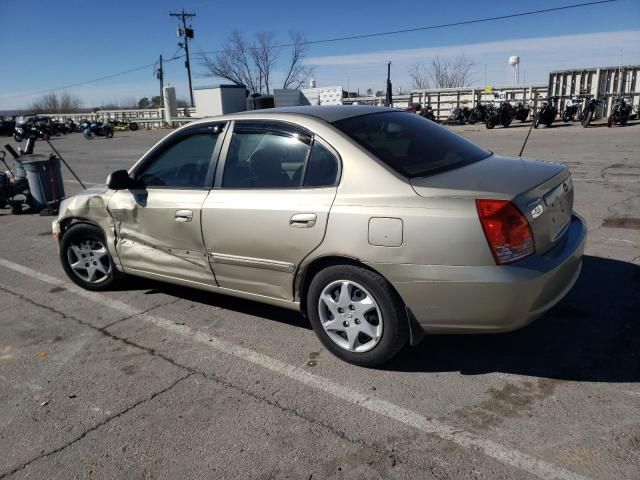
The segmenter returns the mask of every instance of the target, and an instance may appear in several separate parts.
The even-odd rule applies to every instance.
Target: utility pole
[[[390,73],[391,63],[389,60],[387,67],[387,76],[386,89],[385,106],[390,107],[388,106],[393,106],[392,91],[392,86],[390,78]]]
[[[190,99],[190,106],[193,107],[194,105],[192,84],[190,64],[188,39],[194,39],[194,32],[191,26],[187,27],[186,22],[187,18],[195,17],[196,13],[186,13],[183,8],[180,12],[170,12],[170,17],[179,17],[182,21],[182,28],[178,27],[178,37],[183,39],[183,42],[179,42],[178,45],[185,50],[186,57],[185,66],[187,70]]]
[[[156,71],[156,75],[159,80],[160,84],[160,107],[164,107],[163,85],[164,76],[163,67],[163,59],[162,55],[160,55],[159,60],[159,67]]]

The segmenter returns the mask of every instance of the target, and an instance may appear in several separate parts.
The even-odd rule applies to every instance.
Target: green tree
[[[151,108],[150,107],[151,103],[148,98],[149,97],[142,97],[138,102],[138,108],[143,109]]]

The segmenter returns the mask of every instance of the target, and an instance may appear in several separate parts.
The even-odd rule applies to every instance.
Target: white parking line
[[[139,315],[139,319],[175,334],[183,336],[208,346],[215,350],[241,359],[259,366],[308,386],[312,387],[338,398],[392,419],[411,427],[447,440],[467,449],[478,451],[503,463],[520,469],[543,479],[584,480],[588,478],[527,454],[472,433],[448,425],[382,399],[368,395],[297,367],[268,356],[176,323],[158,316],[143,313],[143,311],[125,303],[111,299],[101,294],[84,290],[59,279],[7,260],[0,258],[0,265],[6,268],[46,283],[57,286],[63,286],[69,291],[94,302],[111,308],[127,315]]]

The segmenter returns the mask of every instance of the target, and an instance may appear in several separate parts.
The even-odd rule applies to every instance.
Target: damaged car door
[[[201,229],[201,208],[212,186],[216,160],[219,153],[225,124],[202,124],[180,131],[155,147],[134,168],[130,174],[134,188],[117,191],[110,200],[108,207],[115,221],[117,238],[116,251],[125,272],[158,279],[172,278],[187,283],[215,285],[215,279],[206,256]]]

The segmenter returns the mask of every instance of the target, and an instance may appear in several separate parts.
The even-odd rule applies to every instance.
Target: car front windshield
[[[334,122],[333,125],[400,174],[410,178],[426,176],[466,165],[483,159],[491,155],[490,151],[481,148],[460,136],[419,115],[403,112],[388,111],[349,118]]]

